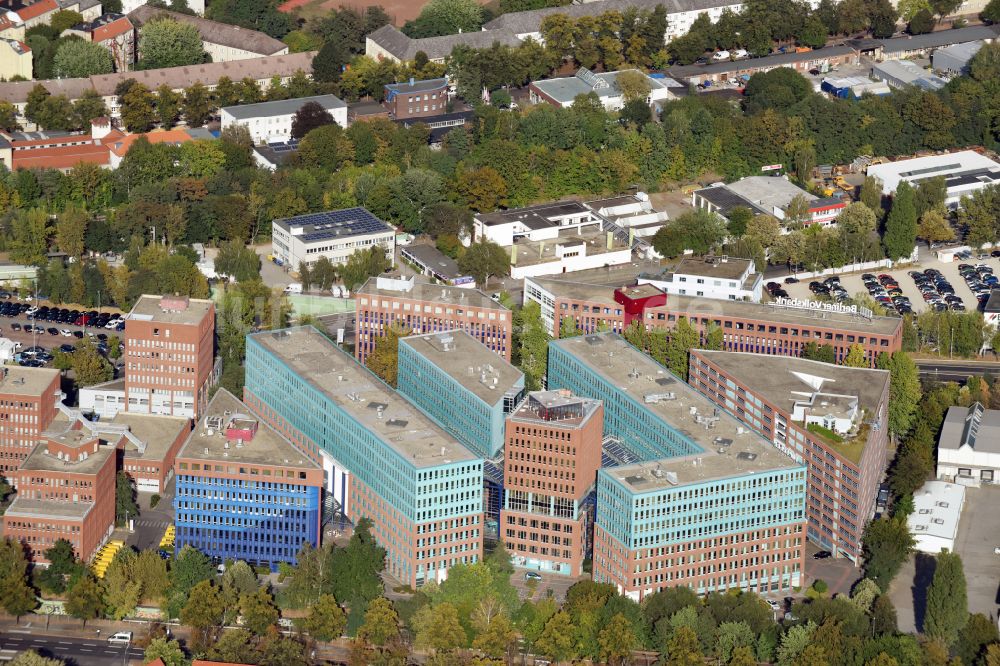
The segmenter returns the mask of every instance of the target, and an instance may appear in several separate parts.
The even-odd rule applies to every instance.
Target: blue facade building
[[[786,591],[800,584],[804,561],[806,469],[646,355],[612,332],[554,341],[549,346],[548,381],[550,389],[566,389],[604,402],[605,435],[616,437],[638,462],[601,469],[598,474],[593,563],[594,580],[614,584],[622,593],[638,600],[665,587],[685,585],[700,593],[738,589],[760,592]]]
[[[265,565],[276,571],[280,562],[296,563],[297,554],[304,542],[316,547],[319,542],[322,468],[279,434],[249,415],[245,405],[225,389],[219,389],[208,405],[206,411],[175,460],[176,490],[173,502],[176,532],[175,545],[177,551],[189,544],[219,562],[229,559],[243,560],[252,565]]]
[[[374,535],[387,552],[386,571],[411,586],[445,578],[449,566],[475,562],[482,558],[483,461],[404,398],[313,327],[300,327],[248,336],[245,393],[248,406],[322,463],[325,487],[350,519],[370,518]]]

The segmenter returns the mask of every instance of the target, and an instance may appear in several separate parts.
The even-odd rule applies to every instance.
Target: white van
[[[730,59],[730,53],[727,49],[722,51],[719,51],[713,54],[712,59],[719,61],[726,60]]]
[[[748,51],[744,49],[738,49],[733,52],[733,57],[738,60],[747,58],[749,55]]]
[[[285,287],[284,292],[286,294],[300,294],[304,291],[301,283],[292,283]]]
[[[130,645],[132,640],[132,632],[125,631],[123,632],[118,632],[108,637],[108,643],[112,645]]]
[[[331,289],[331,292],[334,298],[341,298],[342,293],[341,290],[340,286],[337,285],[333,285]]]

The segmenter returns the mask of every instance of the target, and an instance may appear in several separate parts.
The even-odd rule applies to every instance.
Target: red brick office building
[[[784,359],[779,363],[766,355],[699,350],[691,350],[689,383],[779,448],[808,465],[806,518],[808,538],[833,554],[860,563],[863,528],[874,514],[877,492],[889,461],[888,423],[889,375],[888,371],[840,366],[803,359]]]
[[[0,371],[0,470],[8,476],[20,466],[36,446],[40,434],[49,426],[56,414],[57,404],[62,398],[60,386],[60,372],[52,368],[33,368],[17,366],[1,366]]]
[[[525,278],[525,301],[534,300],[540,303],[543,321],[552,336],[558,338],[560,326],[567,316],[573,318],[582,332],[594,332],[600,324],[618,333],[634,321],[642,321],[647,328],[674,328],[679,318],[684,317],[703,334],[712,323],[723,330],[723,350],[798,357],[809,342],[832,347],[839,362],[856,342],[863,347],[873,367],[879,353],[891,353],[902,349],[903,320],[895,317],[865,317],[844,312],[665,294],[652,285],[635,285],[612,289],[607,287],[546,278]]]
[[[504,471],[505,502],[501,512],[500,521],[503,541],[511,552],[514,564],[530,570],[555,572],[571,576],[582,576],[593,517],[592,504],[588,505],[587,498],[594,488],[602,454],[603,406],[600,401],[577,397],[566,391],[531,392],[507,419],[505,436]]]
[[[36,448],[12,476],[17,485],[17,496],[3,516],[3,534],[25,544],[30,550],[31,560],[46,563],[45,552],[61,538],[69,541],[80,559],[87,561],[113,531],[115,515],[116,452],[114,447],[103,443],[99,437],[79,428],[79,424],[62,417],[56,421],[52,430],[42,435]]]

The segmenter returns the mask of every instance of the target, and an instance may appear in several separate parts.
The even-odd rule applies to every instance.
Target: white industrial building
[[[670,295],[691,296],[722,300],[734,300],[760,302],[763,290],[763,274],[756,272],[754,260],[724,256],[684,257],[672,268],[656,276],[642,275],[638,276],[638,284],[651,284]]]
[[[306,214],[290,218],[274,220],[272,224],[272,254],[296,272],[302,263],[313,264],[324,256],[335,265],[346,263],[354,252],[377,246],[383,248],[388,258],[393,258],[395,247],[395,231],[392,226],[376,217],[364,208],[358,207],[342,210]]]
[[[1000,163],[972,150],[907,159],[869,166],[866,174],[877,178],[882,182],[883,195],[893,195],[900,181],[904,180],[916,187],[921,181],[940,176],[945,177],[946,189],[945,204],[952,209],[958,208],[962,197],[967,196],[992,184],[1000,183]]]
[[[947,84],[946,80],[924,69],[920,65],[908,60],[886,60],[873,66],[871,73],[873,78],[883,82],[894,88],[902,88],[913,86],[925,90],[933,91],[941,89]]]
[[[670,87],[685,88],[671,79],[662,79],[652,78],[644,72],[634,69],[599,73],[595,73],[586,68],[580,68],[574,76],[540,80],[531,82],[529,86],[530,99],[532,103],[546,102],[561,108],[570,108],[578,96],[593,93],[597,95],[604,108],[609,111],[620,111],[624,106],[626,101],[618,82],[619,77],[628,71],[644,77],[649,88],[649,92],[645,100],[648,106],[676,98],[670,91]]]
[[[654,210],[648,194],[639,191],[635,195],[627,195],[585,202],[586,206],[600,215],[626,230],[635,237],[646,237],[653,236],[669,220],[668,212]]]
[[[945,550],[953,551],[965,497],[966,488],[961,485],[939,481],[927,481],[914,495],[914,510],[907,520],[909,529],[915,541],[915,550],[935,555]]]
[[[978,402],[968,407],[956,406],[949,408],[939,438],[937,470],[937,478],[964,485],[976,486],[1000,482],[1000,410],[987,409]]]
[[[284,143],[291,139],[292,125],[295,114],[307,103],[314,102],[330,113],[335,123],[345,128],[347,127],[347,104],[332,94],[314,96],[224,107],[220,109],[221,126],[224,131],[228,126],[241,125],[247,127],[255,144],[272,143]]]
[[[632,258],[632,240],[629,233],[598,214],[586,205],[576,201],[563,201],[476,215],[473,222],[473,236],[476,241],[488,240],[502,246],[510,255],[511,277],[515,279],[558,274],[629,263]]]

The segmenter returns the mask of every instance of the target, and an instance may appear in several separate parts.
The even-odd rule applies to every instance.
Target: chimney
[[[111,132],[111,123],[109,118],[103,116],[91,119],[91,135],[95,143],[106,137]]]

